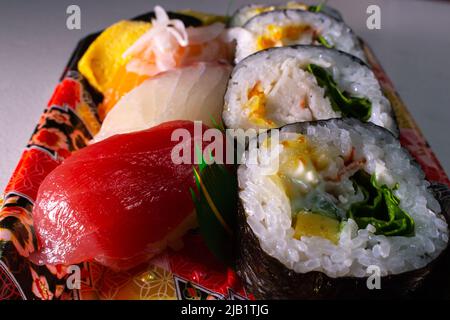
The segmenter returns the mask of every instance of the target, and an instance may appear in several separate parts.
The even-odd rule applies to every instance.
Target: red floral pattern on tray
[[[56,105],[59,106],[67,106],[73,109],[75,109],[77,105],[81,103],[82,95],[81,90],[83,90],[82,86],[78,80],[69,78],[68,79],[64,79],[62,83],[58,86],[48,103],[48,106]]]
[[[18,284],[14,283],[14,278],[11,278],[11,273],[8,269],[6,265],[0,259],[0,300],[21,300],[25,297],[21,293]]]
[[[414,155],[415,159],[420,165],[424,171],[427,175],[427,179],[431,181],[441,182],[450,186],[450,182],[443,169],[439,163],[435,155],[430,148],[428,144],[423,137],[415,130],[406,128],[402,128],[400,132],[400,143],[404,146]]]
[[[35,200],[39,186],[48,173],[58,166],[60,161],[54,158],[53,155],[46,150],[34,147],[32,147],[25,150],[22,155],[21,159],[8,184],[5,190],[6,195],[13,192],[28,197],[31,201]]]
[[[34,266],[26,257],[37,248],[37,242],[34,235],[31,214],[32,207],[39,187],[44,178],[67,157],[75,150],[86,146],[92,135],[99,126],[95,113],[95,106],[80,76],[76,73],[71,73],[57,86],[47,108],[41,117],[4,192],[4,201],[0,214],[0,245],[1,263],[6,266],[0,274],[0,280],[5,284],[0,287],[16,285],[18,292],[24,292],[22,298],[47,300],[65,298],[74,298],[76,291],[65,291],[65,281],[64,266]],[[97,121],[97,125],[93,124],[93,119]]]
[[[91,97],[92,90],[76,72],[70,72],[56,88],[6,188],[4,195],[5,199],[0,214],[0,299],[185,299],[248,299],[253,297],[246,293],[233,270],[225,267],[215,260],[209,252],[200,236],[193,231],[184,238],[184,248],[178,251],[169,250],[145,265],[127,272],[114,272],[94,263],[79,264],[82,286],[73,290],[66,289],[66,280],[70,275],[66,266],[38,266],[33,264],[26,258],[37,245],[32,226],[31,211],[39,186],[45,176],[74,151],[84,147],[100,127],[96,111],[96,106]],[[368,47],[365,45],[365,51],[385,94],[393,106],[399,124],[401,142],[410,152],[421,166],[429,180],[450,184],[449,180],[429,146],[386,75]]]
[[[184,244],[183,248],[176,252],[170,251],[169,256],[170,266],[173,273],[180,278],[185,279],[210,290],[215,293],[219,294],[222,299],[229,298],[230,288],[235,293],[243,296],[247,296],[240,282],[235,273],[220,262],[211,254],[202,238],[199,234],[194,234],[190,233],[184,239]]]

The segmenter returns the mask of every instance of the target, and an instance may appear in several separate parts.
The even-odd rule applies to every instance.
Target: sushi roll
[[[363,121],[369,121],[386,128],[396,135],[398,131],[390,103],[384,95],[374,74],[369,67],[360,60],[346,53],[322,47],[298,45],[300,46],[273,48],[262,51],[252,55],[241,61],[234,69],[226,91],[223,115],[224,122],[228,128],[273,128],[296,122],[308,121],[342,117],[353,117]]]
[[[255,143],[250,143],[242,164],[238,167],[239,201],[237,244],[237,272],[255,298],[274,299],[299,298],[303,299],[324,298],[345,298],[369,296],[396,297],[409,294],[419,289],[432,268],[442,260],[448,244],[448,203],[444,204],[445,199],[435,197],[429,190],[430,183],[425,180],[423,173],[393,135],[383,128],[353,119],[333,119],[287,125],[279,130],[277,135],[260,135]],[[375,269],[380,278],[380,290],[369,290],[366,279]]]
[[[229,23],[229,27],[242,27],[247,21],[256,16],[262,13],[276,10],[291,9],[296,9],[314,12],[321,12],[341,21],[343,20],[341,14],[335,9],[328,6],[322,5],[317,5],[317,6],[305,4],[305,3],[291,1],[285,4],[279,5],[253,4],[246,5],[239,8],[232,16]]]
[[[276,10],[263,13],[252,18],[244,24],[242,28],[236,31],[235,36],[237,44],[235,61],[238,62],[253,53],[268,48],[301,44],[306,45],[321,45],[330,48],[334,48],[351,54],[363,60],[366,59],[358,39],[351,29],[341,21],[319,12],[312,12],[300,10],[287,9],[285,10]]]

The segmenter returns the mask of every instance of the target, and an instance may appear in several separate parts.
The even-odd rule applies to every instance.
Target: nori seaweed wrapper
[[[426,267],[398,274],[381,277],[381,288],[369,290],[367,286],[367,277],[360,278],[348,277],[332,278],[321,272],[297,273],[287,267],[279,261],[266,253],[261,247],[258,239],[248,224],[243,204],[239,198],[238,208],[236,240],[235,247],[237,273],[243,282],[246,289],[254,295],[256,299],[349,299],[376,298],[381,299],[404,298],[445,298],[448,294],[447,289],[450,284],[450,278],[448,274],[450,267],[449,246],[435,259],[429,263]],[[450,189],[444,184],[436,183],[429,186],[430,190],[441,206],[441,213],[450,225]],[[330,119],[306,123],[298,123],[285,126],[295,132],[304,133],[307,126],[326,122]],[[345,119],[334,119],[330,121],[350,122],[355,120]],[[375,125],[369,124],[375,128],[389,132]]]

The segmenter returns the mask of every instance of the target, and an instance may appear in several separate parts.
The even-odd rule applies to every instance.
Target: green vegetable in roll
[[[371,113],[371,102],[366,98],[351,97],[347,92],[342,92],[338,87],[331,75],[323,68],[314,64],[309,64],[307,67],[307,71],[314,75],[320,87],[325,88],[325,95],[329,98],[334,111],[339,111],[346,117],[353,117],[365,122],[369,120]]]
[[[394,195],[394,190],[385,185],[378,186],[375,175],[370,175],[362,170],[358,170],[351,178],[356,188],[362,191],[365,197],[363,201],[352,204],[348,212],[348,217],[354,219],[360,228],[364,228],[369,224],[373,225],[376,229],[376,234],[382,234],[388,236],[414,236],[414,221],[409,214],[399,207],[400,202],[399,198]]]

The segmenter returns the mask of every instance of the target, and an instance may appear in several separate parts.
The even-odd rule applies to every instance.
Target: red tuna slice
[[[191,146],[191,161],[194,156],[194,144],[200,143],[201,136],[208,127],[200,126],[194,134],[194,123],[189,121],[174,121],[165,123],[147,130],[114,136],[76,152],[46,177],[40,187],[33,212],[34,225],[40,246],[39,252],[32,254],[31,260],[40,264],[75,264],[84,261],[95,260],[109,267],[118,270],[131,268],[157,254],[172,243],[176,243],[187,230],[195,225],[195,212],[189,189],[194,187],[192,164],[174,164],[171,158],[172,148],[182,140],[171,141],[172,132],[177,129],[186,129],[191,138],[187,140]]]

